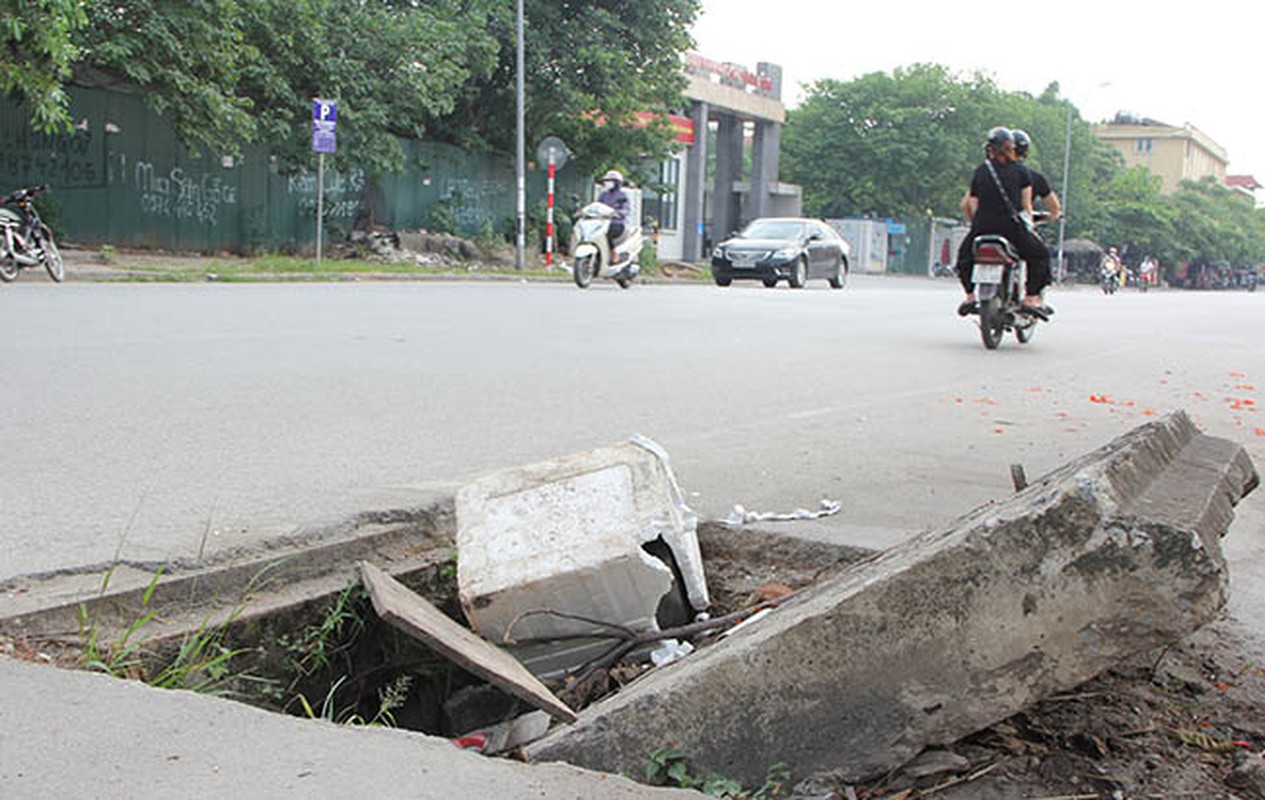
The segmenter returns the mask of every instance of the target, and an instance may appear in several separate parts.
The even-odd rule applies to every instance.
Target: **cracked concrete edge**
[[[145,593],[155,584],[147,609],[162,609],[176,604],[184,609],[239,602],[249,592],[277,592],[281,587],[324,577],[351,580],[356,561],[373,557],[384,563],[414,561],[444,549],[453,526],[453,495],[437,494],[420,506],[365,510],[342,518],[312,522],[290,534],[253,545],[221,550],[201,560],[183,558],[152,562],[123,561],[77,567],[8,579],[0,587],[6,601],[0,620],[0,633],[17,636],[63,636],[78,630],[80,614],[86,612],[96,619],[135,616],[143,606]],[[102,608],[123,613],[106,615],[98,613]]]
[[[1116,541],[1135,532],[1127,521],[1131,498],[1147,494],[1157,475],[1202,450],[1187,446],[1205,437],[1180,413],[1137,429],[1069,463],[1003,503],[983,506],[816,587],[755,628],[642,678],[613,697],[586,709],[577,725],[558,729],[527,747],[528,756],[608,770],[621,769],[651,741],[687,747],[704,768],[757,780],[760,766],[736,754],[758,752],[809,770],[846,764],[849,774],[872,774],[894,766],[929,743],[950,741],[1002,718],[1048,691],[1073,686],[1159,638],[1175,638],[1210,620],[1226,601],[1227,582],[1219,547],[1228,516],[1195,508],[1177,522],[1138,535],[1156,534],[1154,583],[1128,577],[1109,608],[1090,590],[1098,574],[1131,575],[1133,549]],[[1225,469],[1202,470],[1204,503],[1232,506],[1257,484],[1256,470],[1232,448],[1220,450]],[[1012,623],[1017,608],[1045,619],[1051,641],[1031,653],[1032,639]],[[974,591],[989,569],[1002,580],[1019,581],[1004,593]],[[741,704],[741,725],[724,724],[722,708]],[[997,539],[1013,543],[1013,564],[991,548]],[[1040,576],[1049,569],[1057,576],[1048,587]],[[962,705],[971,693],[980,710]],[[1057,524],[1047,535],[1037,535],[1044,524]],[[980,562],[986,556],[1002,560],[990,567]],[[1028,662],[1048,649],[1044,664]],[[1059,563],[1047,563],[1056,546]],[[710,733],[691,740],[690,730]],[[903,719],[913,727],[888,724]],[[1087,646],[1077,637],[1094,636]]]

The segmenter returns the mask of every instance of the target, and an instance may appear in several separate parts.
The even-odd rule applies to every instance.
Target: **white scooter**
[[[642,229],[638,223],[640,203],[639,192],[633,199],[624,232],[614,244],[613,253],[607,235],[615,211],[608,205],[595,201],[581,209],[573,225],[570,250],[573,259],[572,272],[577,287],[587,288],[595,277],[614,279],[622,288],[628,288],[640,270],[639,259],[643,244]]]

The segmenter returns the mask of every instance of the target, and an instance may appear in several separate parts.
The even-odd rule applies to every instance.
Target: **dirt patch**
[[[828,774],[800,784],[803,797],[912,798],[935,797],[944,800],[1010,800],[1014,798],[1264,798],[1265,789],[1265,663],[1236,632],[1234,620],[1221,619],[1168,648],[1141,654],[1070,691],[1048,698],[1025,711],[914,762],[888,776],[865,785],[849,787],[833,783]]]

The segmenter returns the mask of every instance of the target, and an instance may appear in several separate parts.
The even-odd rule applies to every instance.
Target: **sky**
[[[995,22],[997,5],[921,0],[897,2],[841,2],[837,0],[702,0],[702,11],[692,31],[699,54],[716,61],[730,61],[754,68],[757,62],[779,63],[783,69],[783,101],[793,107],[803,95],[801,86],[826,77],[843,80],[921,62],[941,64],[967,77],[977,71],[990,75],[1002,89],[1039,95],[1053,80],[1087,120],[1102,121],[1122,110],[1177,126],[1190,122],[1229,152],[1229,174],[1251,174],[1265,184],[1265,106],[1256,87],[1263,68],[1257,49],[1262,27],[1250,3],[1213,0],[1181,5],[1125,0],[1064,0],[1051,4],[1013,4],[1012,9],[1030,8],[1035,22],[1024,26],[1027,49],[1002,43],[1019,39],[1020,22],[1003,29]],[[1061,152],[1063,142],[1047,144]]]

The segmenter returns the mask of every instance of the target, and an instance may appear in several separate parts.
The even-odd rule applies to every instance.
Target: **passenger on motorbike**
[[[976,237],[983,234],[1000,234],[1008,239],[1028,265],[1026,294],[1021,304],[1023,311],[1047,320],[1054,310],[1044,304],[1040,294],[1050,281],[1049,254],[1044,244],[1030,229],[1021,213],[1030,221],[1032,217],[1032,179],[1028,170],[1016,162],[1014,135],[1006,127],[994,127],[989,133],[985,148],[986,161],[975,169],[970,187],[962,198],[961,209],[972,228],[959,247],[956,269],[967,297],[958,307],[958,314],[964,316],[979,310],[974,294],[973,269],[973,244]]]
[[[615,246],[624,233],[626,220],[631,208],[629,197],[623,189],[624,179],[619,171],[611,169],[603,176],[602,181],[606,187],[599,195],[597,200],[613,209],[615,213],[611,219],[608,230],[608,242],[613,254],[615,250]]]
[[[1014,139],[1016,160],[1028,171],[1031,177],[1034,203],[1037,199],[1043,201],[1045,209],[1048,213],[1047,222],[1054,222],[1061,216],[1062,208],[1059,196],[1052,189],[1047,178],[1043,173],[1027,164],[1027,159],[1032,142],[1030,136],[1021,129],[1013,129],[1012,134]]]

